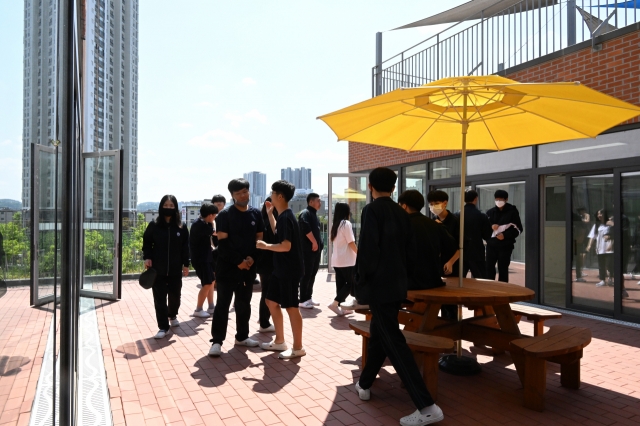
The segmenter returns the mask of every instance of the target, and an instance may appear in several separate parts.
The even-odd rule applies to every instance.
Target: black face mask
[[[169,217],[174,216],[175,212],[175,209],[169,208],[167,208],[161,207],[159,213],[162,216]]]

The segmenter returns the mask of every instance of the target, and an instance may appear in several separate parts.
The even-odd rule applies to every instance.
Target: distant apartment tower
[[[86,0],[83,86],[83,139],[85,152],[122,150],[123,175],[122,180],[122,207],[126,215],[134,213],[137,203],[137,184],[138,148],[137,129],[138,107],[138,0]],[[31,208],[30,189],[31,143],[46,144],[55,137],[56,97],[56,59],[57,19],[56,0],[25,0],[24,59],[23,165],[23,208]],[[115,171],[113,162],[96,160],[87,165],[86,176],[100,176],[86,185],[85,195],[86,213],[113,209],[113,202],[116,196],[113,179]]]
[[[305,167],[293,169],[289,167],[285,169],[281,169],[281,179],[285,180],[291,183],[295,186],[297,190],[308,189],[312,189],[311,180],[311,169],[303,168]]]
[[[255,171],[243,174],[243,178],[250,183],[250,190],[251,194],[250,205],[259,209],[261,208],[263,203],[267,196],[266,183],[266,175],[267,174]]]

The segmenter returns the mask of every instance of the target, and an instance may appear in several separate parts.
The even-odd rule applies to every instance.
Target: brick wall
[[[589,47],[507,74],[506,77],[521,82],[545,82],[578,81],[587,86],[633,104],[640,105],[640,31],[635,31],[602,43],[602,50],[595,52]],[[459,153],[459,151],[427,151],[408,153],[406,151],[357,143],[349,143],[349,171],[353,172],[370,169],[381,166],[390,166],[425,160]],[[626,123],[640,121],[637,118]]]

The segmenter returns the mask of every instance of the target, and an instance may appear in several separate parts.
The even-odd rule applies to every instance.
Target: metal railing
[[[516,4],[484,19],[460,22],[373,67],[372,72],[372,95],[376,96],[403,87],[416,87],[442,78],[465,75],[484,75],[496,73],[593,38],[598,35],[638,22],[638,11],[640,0],[623,1],[609,0],[523,0]]]

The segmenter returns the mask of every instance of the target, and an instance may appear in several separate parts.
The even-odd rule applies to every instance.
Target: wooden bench
[[[435,336],[431,336],[409,331],[402,331],[409,347],[413,352],[422,355],[423,380],[433,399],[437,399],[438,377],[438,368],[439,354],[453,351],[454,343],[451,339]],[[367,356],[367,347],[370,334],[370,321],[350,321],[349,326],[358,335],[362,335],[362,367],[365,367]]]
[[[514,340],[510,342],[510,351],[519,375],[524,387],[524,406],[539,411],[544,411],[544,395],[546,388],[546,361],[561,364],[561,386],[576,389],[580,388],[580,360],[583,355],[583,350],[591,341],[591,330],[584,328],[569,326],[551,326],[547,332],[539,336]]]
[[[562,318],[562,314],[554,311],[547,310],[537,307],[530,306],[513,303],[509,305],[518,323],[523,316],[528,320],[533,322],[534,326],[534,337],[537,336],[542,335],[544,331],[544,324],[545,320]],[[475,316],[479,316],[492,314],[494,312],[484,312],[484,307],[471,307],[467,308],[474,311]]]

